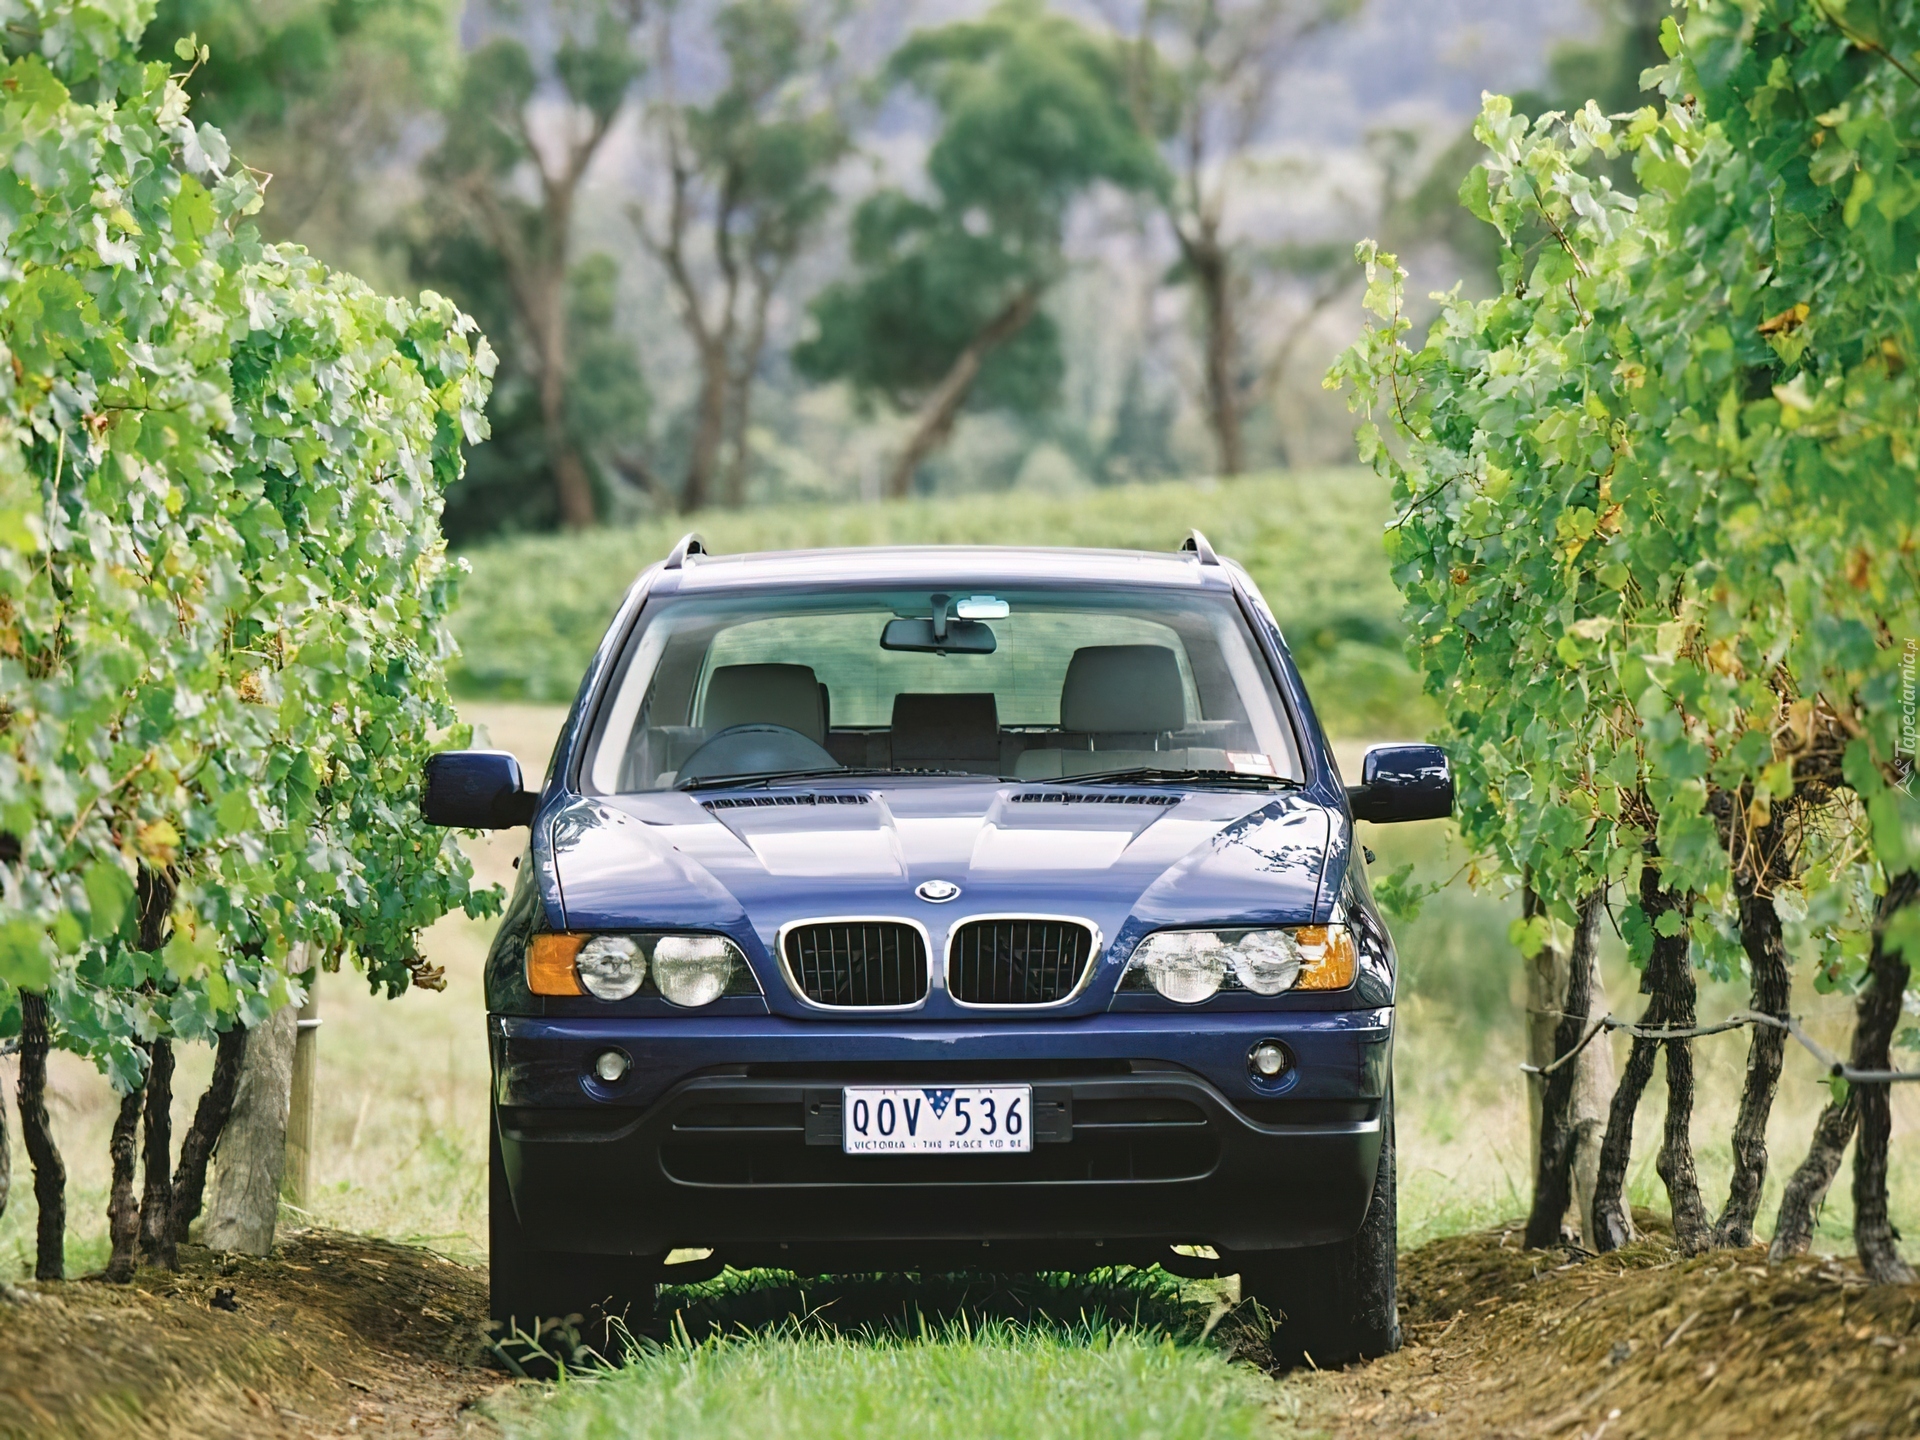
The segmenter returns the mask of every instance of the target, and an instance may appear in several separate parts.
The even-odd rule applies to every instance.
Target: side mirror
[[[508,752],[495,750],[445,751],[431,756],[426,762],[421,803],[422,818],[429,824],[462,829],[498,829],[530,824],[537,807],[538,795],[525,790],[517,759]]]
[[[1453,813],[1454,787],[1446,754],[1437,746],[1404,744],[1371,747],[1364,755],[1361,784],[1346,789],[1353,818],[1379,823],[1445,818]]]

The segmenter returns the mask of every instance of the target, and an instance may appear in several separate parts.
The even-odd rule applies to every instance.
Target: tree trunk
[[[173,1191],[171,1179],[172,1155],[171,1128],[172,1083],[174,1056],[171,1041],[161,1037],[152,1043],[145,1089],[144,1122],[144,1187],[139,1218],[141,1247],[148,1262],[169,1270],[178,1270],[177,1250],[171,1228]]]
[[[687,475],[681,494],[681,511],[688,513],[701,509],[707,504],[711,494],[725,428],[728,365],[725,345],[717,339],[698,340],[701,371],[701,382],[696,408],[696,424],[689,454]],[[727,503],[738,503],[731,496]]]
[[[23,1140],[34,1170],[34,1191],[38,1209],[36,1243],[35,1279],[41,1280],[64,1279],[65,1169],[51,1130],[45,1095],[50,1036],[45,996],[22,991],[22,1031],[17,1094]]]
[[[722,481],[726,504],[736,507],[743,505],[751,462],[750,431],[753,393],[766,343],[768,312],[773,291],[780,277],[756,271],[750,321],[738,364],[730,375],[727,423],[727,463]]]
[[[179,1164],[173,1179],[171,1233],[175,1243],[186,1241],[190,1225],[202,1210],[208,1164],[231,1113],[247,1044],[248,1030],[237,1022],[218,1038],[211,1079],[197,1106],[192,1123],[182,1142]]]
[[[591,529],[597,518],[595,499],[585,464],[571,433],[566,414],[566,393],[567,375],[564,323],[556,316],[541,348],[539,396],[543,430],[562,525],[571,530]]]
[[[1784,1191],[1769,1252],[1769,1261],[1775,1263],[1808,1253],[1816,1219],[1858,1123],[1858,1091],[1850,1088],[1844,1100],[1826,1105],[1817,1122],[1808,1155],[1789,1180]]]
[[[1744,1087],[1733,1135],[1734,1167],[1726,1206],[1715,1225],[1713,1239],[1718,1246],[1742,1249],[1754,1243],[1753,1226],[1768,1168],[1766,1131],[1782,1068],[1786,1032],[1770,1026],[1752,1026]],[[1737,867],[1735,877],[1742,941],[1749,963],[1751,978],[1750,1008],[1785,1021],[1789,1015],[1791,977],[1780,921],[1770,894],[1756,893],[1756,877],[1744,867]]]
[[[1036,285],[1021,290],[965,347],[919,411],[913,434],[889,475],[885,493],[891,498],[903,498],[909,494],[919,466],[948,438],[984,362],[993,350],[1015,337],[1036,314],[1041,292]]]
[[[145,1080],[122,1096],[110,1137],[111,1182],[108,1209],[110,1253],[104,1276],[109,1283],[124,1284],[131,1280],[135,1268],[139,1229],[139,1213],[135,1195],[136,1134],[145,1092]]]
[[[1887,1170],[1891,1121],[1889,1083],[1862,1083],[1852,1087],[1858,1092],[1859,1126],[1854,1162],[1854,1233],[1858,1256],[1870,1279],[1877,1284],[1908,1284],[1915,1274],[1900,1255],[1888,1211]],[[1886,947],[1884,934],[1896,913],[1920,901],[1920,872],[1908,871],[1892,878],[1876,909],[1867,985],[1858,999],[1852,1067],[1862,1070],[1891,1070],[1890,1042],[1900,1018],[1910,966],[1904,956]]]
[[[1557,1244],[1573,1190],[1571,1168],[1574,1153],[1572,1111],[1581,1052],[1545,1076],[1530,1076],[1541,1095],[1537,1133],[1534,1197],[1524,1240],[1529,1248],[1544,1248]],[[1583,899],[1578,908],[1579,921],[1563,966],[1554,966],[1566,975],[1548,1064],[1568,1058],[1584,1037],[1590,1021],[1600,898],[1596,893]],[[1542,956],[1560,947],[1543,947]]]
[[[253,1031],[247,1043],[232,1108],[216,1157],[213,1197],[204,1231],[206,1243],[211,1249],[265,1255],[272,1250],[286,1156],[286,1133],[298,1011],[289,1005]]]
[[[1205,351],[1205,387],[1208,422],[1213,434],[1220,477],[1233,477],[1244,472],[1241,405],[1237,376],[1238,339],[1233,306],[1231,262],[1226,250],[1210,230],[1195,236],[1179,235],[1183,255],[1201,294]]]

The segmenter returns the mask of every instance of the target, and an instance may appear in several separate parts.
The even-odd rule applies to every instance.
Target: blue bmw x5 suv
[[[954,547],[710,556],[692,535],[635,582],[591,664],[537,794],[501,751],[436,755],[422,791],[427,821],[472,829],[530,825],[531,839],[486,968],[493,1087],[491,1263],[494,1318],[534,1332],[543,1317],[650,1309],[655,1285],[757,1264],[810,1273],[909,1269],[1063,1270],[1158,1263],[1181,1274],[1232,1274],[1280,1320],[1275,1350],[1329,1363],[1394,1349],[1393,946],[1369,892],[1353,822],[1443,817],[1453,804],[1445,756],[1428,746],[1376,747],[1357,786],[1344,786],[1277,624],[1245,571],[1193,534],[1179,553]]]

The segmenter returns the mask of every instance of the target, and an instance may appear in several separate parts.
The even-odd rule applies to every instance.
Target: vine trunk
[[[4,1094],[0,1092],[0,1217],[4,1217],[10,1197],[12,1174],[10,1138],[8,1134],[7,1113]]]
[[[162,1037],[153,1041],[146,1085],[144,1124],[144,1187],[139,1216],[140,1245],[149,1262],[173,1271],[178,1269],[177,1249],[171,1231],[172,1187],[170,1169],[172,1161],[171,1130],[172,1079],[174,1068],[172,1042]]]
[[[1548,1074],[1542,1097],[1534,1197],[1524,1239],[1529,1248],[1544,1248],[1558,1243],[1572,1193],[1572,1164],[1574,1151],[1573,1104],[1579,1067],[1572,1053],[1585,1035],[1592,1004],[1595,943],[1601,906],[1598,892],[1581,901],[1567,968],[1567,984],[1554,1036],[1554,1059],[1559,1067]]]
[[[209,1161],[231,1114],[248,1041],[248,1029],[236,1022],[217,1042],[212,1077],[197,1106],[192,1123],[181,1144],[180,1160],[173,1177],[170,1225],[171,1237],[176,1244],[186,1240],[189,1227],[202,1210]]]
[[[1713,1242],[1720,1247],[1745,1248],[1753,1243],[1753,1228],[1769,1163],[1766,1132],[1783,1064],[1786,1033],[1772,1026],[1754,1025],[1751,1032],[1745,1079],[1732,1139],[1734,1165],[1726,1205],[1714,1227]],[[1770,894],[1757,892],[1757,877],[1743,867],[1735,873],[1741,935],[1751,974],[1750,1009],[1784,1020],[1789,1017],[1791,978],[1781,924]]]
[[[111,1177],[108,1210],[110,1254],[105,1273],[108,1283],[128,1284],[134,1273],[139,1232],[139,1212],[135,1195],[136,1137],[145,1091],[145,1080],[122,1095],[110,1137]]]
[[[1623,1195],[1636,1110],[1663,1045],[1667,1054],[1668,1108],[1656,1168],[1668,1190],[1676,1240],[1684,1253],[1696,1253],[1710,1244],[1711,1234],[1700,1194],[1689,1136],[1695,1086],[1690,1040],[1635,1036],[1626,1069],[1611,1106],[1594,1196],[1595,1241],[1602,1252],[1618,1249],[1634,1237]],[[1662,888],[1657,856],[1650,848],[1640,877],[1640,906],[1654,932],[1644,984],[1650,996],[1641,1024],[1651,1029],[1689,1029],[1695,1024],[1696,989],[1690,966],[1690,943],[1685,923],[1693,897]],[[1660,933],[1660,920],[1674,914],[1681,921],[1674,935]]]
[[[17,1092],[23,1139],[34,1171],[34,1192],[38,1208],[35,1269],[36,1280],[64,1279],[65,1167],[53,1136],[45,1099],[48,1054],[50,1039],[45,995],[23,991],[20,1063]]]
[[[1827,1104],[1818,1119],[1809,1152],[1785,1186],[1769,1252],[1769,1260],[1774,1263],[1808,1253],[1817,1216],[1836,1174],[1859,1120],[1858,1092],[1850,1088],[1843,1099]]]
[[[1905,1284],[1914,1280],[1914,1272],[1901,1257],[1888,1211],[1887,1172],[1891,1123],[1889,1083],[1857,1084],[1859,1119],[1853,1183],[1855,1249],[1870,1279],[1879,1284]],[[1886,931],[1895,914],[1920,900],[1920,872],[1908,871],[1892,878],[1876,909],[1867,985],[1858,999],[1853,1066],[1863,1070],[1891,1070],[1890,1042],[1901,1015],[1910,966],[1904,957],[1886,945]]]

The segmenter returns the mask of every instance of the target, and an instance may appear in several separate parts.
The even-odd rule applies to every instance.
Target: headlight
[[[1147,937],[1135,950],[1120,984],[1121,992],[1153,991],[1178,1004],[1196,1004],[1224,990],[1271,996],[1290,990],[1329,990],[1345,988],[1354,978],[1357,956],[1351,934],[1344,925],[1216,931],[1165,931]]]
[[[1226,971],[1226,945],[1212,932],[1167,932],[1151,936],[1137,948],[1129,967],[1129,974],[1138,973],[1147,985],[1167,998],[1183,1004],[1199,1003],[1219,991]]]
[[[672,935],[661,937],[654,946],[653,962],[654,980],[662,996],[674,1005],[696,1007],[708,1004],[725,993],[738,965],[744,969],[744,961],[730,942],[719,936]]]
[[[603,1001],[663,999],[680,1008],[698,1008],[726,995],[759,996],[759,985],[739,948],[723,936],[704,934],[615,934],[543,933],[532,936],[525,967],[530,992],[545,996],[590,996]]]
[[[1293,935],[1284,930],[1250,931],[1233,946],[1229,960],[1234,976],[1245,989],[1264,996],[1279,994],[1295,984],[1303,967],[1301,950]]]
[[[599,936],[590,940],[581,948],[576,963],[580,984],[595,998],[608,1001],[624,999],[638,991],[646,978],[647,962],[635,940],[624,936]]]

